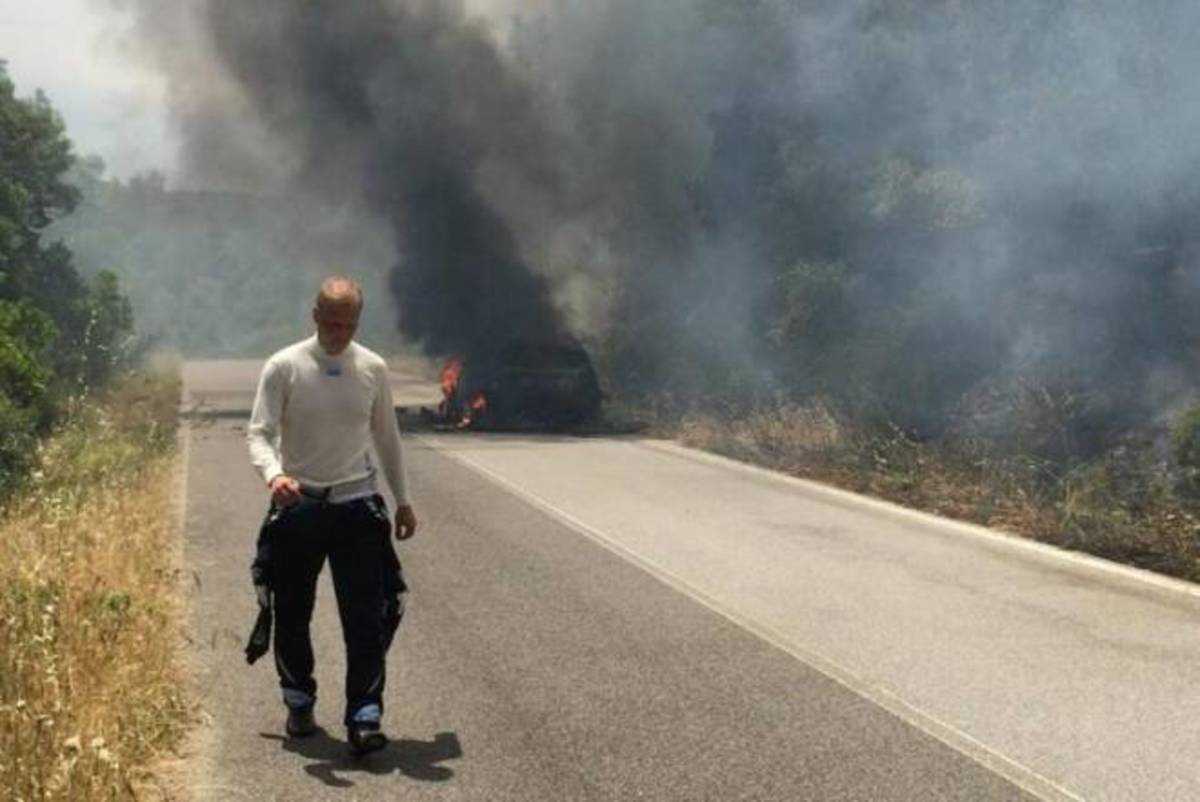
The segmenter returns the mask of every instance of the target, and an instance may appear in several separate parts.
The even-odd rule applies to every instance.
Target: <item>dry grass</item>
[[[1095,461],[1065,470],[1048,461],[1013,454],[995,455],[974,443],[917,443],[899,431],[865,432],[837,418],[827,408],[817,405],[782,405],[730,419],[699,415],[685,419],[674,433],[688,445],[956,519],[972,522],[1186,579],[1200,582],[1200,517],[1195,500],[1179,493],[1170,480],[1136,448],[1117,450]]]
[[[188,721],[178,656],[181,627],[178,600],[174,438],[178,378],[140,375],[124,379],[102,398],[77,402],[67,425],[41,450],[39,471],[0,516],[0,712],[0,797],[6,800],[91,800],[136,798],[150,762],[179,743]]]

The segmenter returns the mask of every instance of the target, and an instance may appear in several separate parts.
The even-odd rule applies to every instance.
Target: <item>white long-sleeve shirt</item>
[[[398,505],[409,504],[399,431],[385,361],[373,351],[353,342],[339,355],[326,354],[315,335],[276,352],[267,360],[261,375],[247,433],[251,461],[266,483],[282,473],[314,487],[326,487],[367,479],[375,474],[368,446],[373,442],[384,476]]]

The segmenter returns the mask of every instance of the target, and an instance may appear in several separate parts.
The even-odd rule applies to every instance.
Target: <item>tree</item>
[[[48,431],[55,421],[57,410],[66,396],[103,383],[121,361],[124,345],[132,330],[132,315],[112,273],[100,273],[92,282],[85,281],[75,269],[70,251],[60,243],[42,241],[46,227],[76,206],[80,193],[64,179],[75,158],[62,121],[41,92],[30,99],[18,99],[4,64],[0,60],[0,495],[10,489],[28,464],[34,438]]]

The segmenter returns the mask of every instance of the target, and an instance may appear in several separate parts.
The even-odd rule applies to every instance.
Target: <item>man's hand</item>
[[[299,483],[294,479],[284,474],[279,474],[271,479],[269,485],[273,502],[280,507],[286,507],[291,506],[299,502],[301,498]]]
[[[397,509],[395,517],[395,536],[397,540],[407,540],[413,536],[418,525],[418,522],[411,505],[400,505]]]

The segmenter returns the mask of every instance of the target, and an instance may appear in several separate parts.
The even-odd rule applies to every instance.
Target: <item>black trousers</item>
[[[405,591],[398,561],[390,541],[390,521],[380,496],[333,504],[304,497],[300,503],[284,509],[272,509],[260,539],[257,565],[266,559],[275,612],[275,658],[284,697],[316,699],[317,684],[313,676],[314,660],[310,631],[317,579],[325,560],[329,561],[347,655],[345,723],[349,723],[362,707],[373,704],[381,709],[385,678],[385,655],[401,613],[400,595]]]

